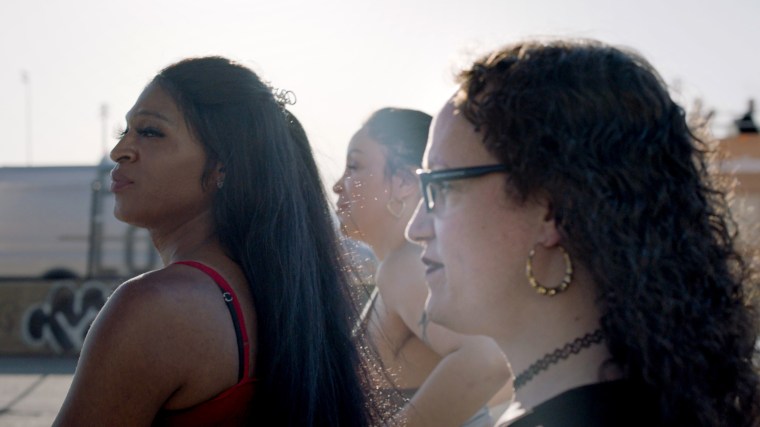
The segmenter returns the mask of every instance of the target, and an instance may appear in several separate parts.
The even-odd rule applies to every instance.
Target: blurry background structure
[[[647,0],[634,1],[580,0],[473,0],[468,2],[339,0],[312,2],[291,0],[269,1],[222,0],[212,3],[175,0],[112,2],[89,0],[50,2],[42,0],[3,0],[0,4],[0,302],[0,354],[75,354],[89,322],[112,287],[122,278],[157,266],[145,232],[116,222],[111,216],[112,198],[107,193],[108,153],[123,122],[123,117],[150,78],[164,66],[188,56],[217,54],[231,57],[256,70],[275,87],[292,90],[299,101],[292,108],[308,132],[328,189],[341,173],[348,140],[370,112],[387,105],[414,108],[434,114],[455,89],[454,73],[478,55],[494,47],[530,36],[590,37],[636,49],[652,62],[685,107],[698,98],[712,113],[709,121],[713,134],[724,141],[718,147],[727,154],[722,171],[736,174],[738,182],[735,204],[745,242],[755,246],[760,239],[755,227],[760,206],[760,149],[753,107],[745,108],[748,99],[760,99],[760,57],[752,49],[760,43],[760,3],[756,0],[729,0],[719,3]],[[371,262],[367,254],[359,254],[360,261]]]
[[[299,102],[292,108],[312,138],[326,183],[332,183],[340,174],[349,138],[371,112],[386,105],[420,109],[433,115],[455,88],[453,73],[479,53],[528,36],[543,35],[590,37],[633,47],[649,59],[688,104],[695,97],[715,111],[714,130],[719,138],[727,135],[750,97],[760,100],[760,56],[753,52],[760,43],[760,3],[756,0],[728,0],[721,2],[697,2],[689,0],[571,0],[374,1],[370,0],[278,1],[221,0],[213,2],[169,0],[96,1],[2,0],[0,8],[0,166],[51,165],[95,165],[115,141],[113,137],[145,83],[163,67],[186,56],[217,54],[229,56],[259,71],[272,85],[293,90]]]
[[[750,101],[747,111],[735,121],[735,131],[718,142],[718,149],[724,158],[721,163],[720,171],[735,180],[731,208],[739,227],[740,241],[758,254],[760,254],[760,135],[758,127],[758,123],[755,119],[754,102]]]

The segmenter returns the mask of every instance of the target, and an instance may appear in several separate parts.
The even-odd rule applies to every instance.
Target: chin
[[[127,221],[128,216],[124,213],[122,209],[120,209],[118,205],[114,208],[113,213],[114,217],[118,220],[122,222],[128,223],[128,219]]]
[[[477,335],[482,334],[482,332],[473,321],[477,322],[478,316],[478,311],[473,311],[469,312],[463,309],[462,305],[449,299],[443,298],[436,299],[431,296],[426,306],[427,315],[429,320],[457,333]]]
[[[135,212],[131,212],[124,209],[120,209],[118,205],[113,209],[113,214],[116,219],[131,226],[147,228],[143,222],[139,220],[140,215],[135,215]]]
[[[426,309],[429,320],[446,327],[452,329],[451,323],[455,320],[451,317],[452,312],[451,308],[441,298],[437,298],[431,295],[427,302]]]

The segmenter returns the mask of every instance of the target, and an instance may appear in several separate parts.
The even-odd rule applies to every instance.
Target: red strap
[[[197,261],[179,261],[174,264],[180,264],[190,266],[202,271],[212,278],[222,291],[228,293],[232,296],[232,303],[236,312],[243,343],[243,375],[241,381],[247,380],[250,374],[249,370],[250,350],[249,342],[244,319],[244,316],[238,300],[233,290],[226,280],[217,272],[213,269]]]

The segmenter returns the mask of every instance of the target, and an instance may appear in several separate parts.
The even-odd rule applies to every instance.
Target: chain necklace
[[[598,329],[593,332],[585,335],[565,344],[562,348],[556,348],[553,352],[545,354],[542,358],[535,362],[528,368],[515,377],[514,384],[515,391],[522,387],[542,371],[546,370],[552,365],[566,359],[570,356],[578,353],[582,350],[590,347],[591,345],[603,342],[603,335],[601,329]]]

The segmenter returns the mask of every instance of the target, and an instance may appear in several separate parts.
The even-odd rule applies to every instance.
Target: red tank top
[[[250,347],[242,310],[233,290],[220,274],[206,265],[193,261],[181,261],[176,264],[183,264],[201,270],[213,279],[222,291],[222,296],[230,311],[238,342],[239,382],[211,399],[188,408],[177,410],[162,409],[157,415],[152,426],[237,426],[250,424],[252,404],[255,388],[255,378],[251,378],[249,362]]]

